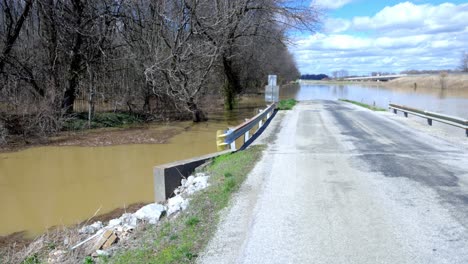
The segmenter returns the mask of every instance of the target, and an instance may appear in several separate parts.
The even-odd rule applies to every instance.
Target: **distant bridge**
[[[387,81],[398,78],[408,76],[407,74],[399,74],[395,75],[390,75],[372,76],[356,77],[348,78],[344,78],[344,80],[351,81]]]
[[[378,82],[380,81],[384,82],[398,78],[408,76],[407,74],[394,74],[392,75],[387,75],[371,76],[355,77],[349,78],[345,78],[342,80],[351,81],[374,81]]]

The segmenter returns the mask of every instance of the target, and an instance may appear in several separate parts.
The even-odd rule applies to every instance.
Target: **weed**
[[[34,254],[30,256],[25,259],[22,263],[23,264],[37,264],[41,263],[37,254]]]
[[[297,101],[294,99],[287,99],[279,101],[278,105],[278,109],[281,110],[290,110],[296,105]]]
[[[56,249],[56,244],[53,242],[49,242],[47,245],[48,250],[52,250]]]
[[[186,225],[192,227],[197,225],[200,221],[200,219],[195,216],[190,217],[186,222]]]
[[[94,261],[92,257],[90,256],[88,256],[84,258],[83,263],[86,264],[94,264]]]
[[[232,178],[228,178],[225,182],[223,188],[223,192],[227,193],[231,193],[236,186],[236,180]]]
[[[96,113],[89,125],[87,113],[77,113],[74,117],[69,119],[65,124],[63,130],[73,131],[76,130],[81,130],[91,128],[117,127],[126,127],[132,124],[139,123],[144,121],[143,117],[134,114],[121,112],[113,113],[115,112],[105,112],[101,113]]]
[[[226,172],[224,175],[224,177],[229,178],[233,176],[230,172]]]

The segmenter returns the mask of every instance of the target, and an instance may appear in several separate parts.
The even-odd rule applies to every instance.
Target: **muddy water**
[[[29,237],[39,234],[49,227],[56,225],[71,225],[87,219],[96,213],[101,214],[133,203],[144,202],[151,202],[153,198],[153,186],[152,169],[155,165],[215,152],[216,148],[215,141],[216,130],[233,126],[254,115],[258,106],[262,105],[259,97],[240,104],[239,110],[227,114],[221,113],[210,114],[210,122],[194,125],[190,122],[181,122],[155,126],[154,130],[172,130],[177,129],[180,133],[170,139],[167,144],[126,145],[103,147],[38,147],[10,153],[0,153],[0,211],[3,215],[0,219],[0,236],[24,230]]]
[[[80,222],[94,215],[98,211],[99,215],[133,203],[144,202],[151,202],[153,198],[152,166],[216,151],[215,140],[216,130],[239,124],[246,118],[254,115],[259,106],[264,105],[260,96],[240,103],[239,110],[227,114],[223,113],[210,114],[210,122],[194,125],[190,122],[181,122],[156,126],[152,129],[160,131],[171,131],[175,129],[180,132],[166,144],[138,145],[127,145],[103,147],[39,147],[11,153],[0,153],[0,211],[2,215],[0,219],[0,236],[14,232],[25,230],[30,237],[39,234],[48,227],[56,225],[68,225]],[[303,85],[289,88],[282,87],[280,97],[285,98],[295,98],[299,100],[324,99],[348,99],[384,107],[390,102],[468,118],[468,91],[417,89],[398,89],[353,85]]]
[[[457,116],[464,118],[468,118],[468,90],[441,89],[409,88],[390,88],[378,86],[346,85],[329,85],[303,84],[299,86],[281,90],[281,98],[295,98],[299,100],[324,99],[332,100],[341,99],[347,99],[356,101],[385,108],[391,103],[400,104],[416,108]]]

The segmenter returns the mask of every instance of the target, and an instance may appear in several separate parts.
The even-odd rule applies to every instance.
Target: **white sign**
[[[278,102],[279,100],[279,86],[277,86],[277,76],[275,75],[268,75],[268,84],[269,85],[265,86],[265,101],[268,102]]]

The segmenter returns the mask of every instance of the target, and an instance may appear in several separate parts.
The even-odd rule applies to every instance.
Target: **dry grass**
[[[26,239],[23,232],[16,233],[6,236],[0,238],[0,264],[13,263],[23,263],[27,264],[42,263],[48,263],[49,254],[55,250],[66,250],[67,252],[59,262],[64,263],[82,263],[86,256],[84,247],[71,251],[67,251],[71,246],[75,245],[89,237],[87,234],[79,234],[79,229],[96,221],[106,222],[112,219],[120,217],[123,213],[133,213],[145,205],[141,203],[129,205],[127,208],[119,208],[105,214],[98,215],[98,212],[92,217],[78,225],[69,227],[64,226],[51,228],[44,234],[32,240]],[[140,226],[135,231],[146,227]]]
[[[84,239],[86,236],[78,233],[79,228],[69,228],[63,227],[52,229],[32,241],[21,240],[18,236],[14,242],[15,237],[10,237],[9,243],[0,248],[0,263],[47,263],[48,258],[51,251],[58,249],[66,250],[69,246],[77,243]],[[80,258],[83,253],[78,250],[74,251],[70,251],[63,260],[63,263],[75,263],[80,262]]]
[[[445,78],[445,83],[447,89],[460,90],[468,90],[468,74],[449,74],[445,77],[440,76],[442,75],[431,75],[411,76],[403,77],[387,82],[381,82],[380,84],[384,86],[395,87],[410,88],[414,88],[416,83],[416,88],[429,89],[442,89],[441,79]]]

